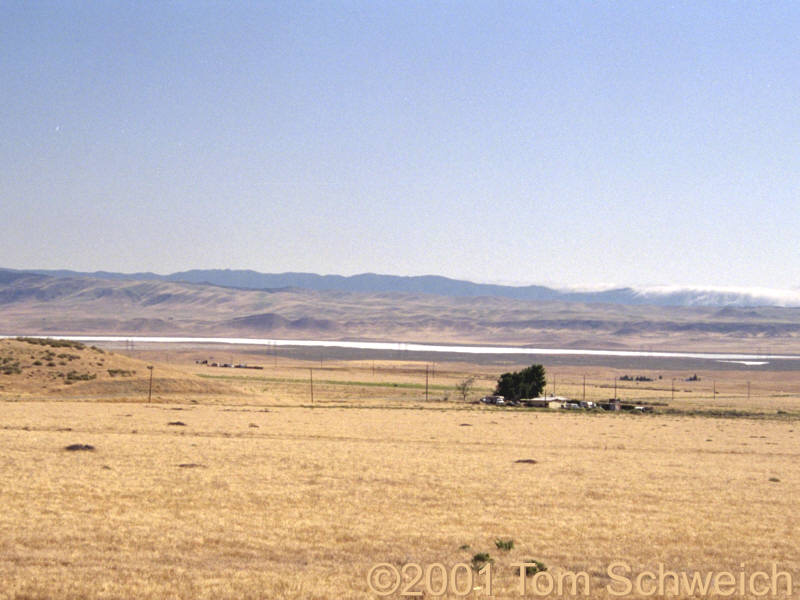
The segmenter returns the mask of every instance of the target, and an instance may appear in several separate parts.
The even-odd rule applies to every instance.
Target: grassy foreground
[[[591,575],[591,598],[609,598],[607,568],[616,560],[631,566],[630,578],[663,562],[667,569],[690,572],[769,570],[772,563],[793,574],[794,595],[800,592],[797,564],[800,521],[796,500],[800,491],[800,423],[793,418],[769,420],[498,411],[468,406],[431,405],[428,409],[230,405],[143,404],[20,401],[0,403],[0,598],[287,599],[378,598],[367,584],[367,573],[375,563],[442,565],[449,571],[484,551],[492,557],[492,598],[519,598],[518,573],[511,565],[522,559],[542,560],[552,574],[583,571]],[[467,596],[450,592],[445,597],[487,597],[485,577],[477,575]],[[93,451],[65,451],[66,445],[91,444]],[[514,539],[513,549],[501,550],[494,541]],[[409,589],[430,597],[423,580]]]

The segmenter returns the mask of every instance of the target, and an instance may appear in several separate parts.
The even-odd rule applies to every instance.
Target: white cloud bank
[[[687,306],[761,306],[800,307],[800,289],[783,289],[759,287],[715,286],[702,287],[684,286],[652,286],[650,287],[632,288],[638,296],[648,300],[652,300],[672,298],[681,298]]]
[[[751,307],[759,306],[800,307],[800,289],[787,289],[760,287],[732,286],[709,286],[669,285],[631,286],[608,284],[565,286],[557,288],[561,292],[570,293],[599,294],[611,294],[616,302],[682,306]]]

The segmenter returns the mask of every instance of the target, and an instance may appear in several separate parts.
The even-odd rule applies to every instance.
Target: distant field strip
[[[314,384],[327,385],[362,387],[395,388],[414,389],[426,389],[425,384],[419,383],[368,382],[364,381],[352,381],[330,380],[315,379]],[[199,374],[199,377],[210,379],[235,380],[257,381],[275,383],[308,383],[308,378],[291,378],[263,377],[228,375],[221,375]],[[429,390],[450,390],[455,389],[453,385],[430,384],[427,386]]]

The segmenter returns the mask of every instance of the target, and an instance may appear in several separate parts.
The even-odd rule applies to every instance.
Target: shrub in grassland
[[[494,561],[491,557],[489,553],[479,552],[481,553],[477,553],[472,557],[471,564],[474,570],[479,570],[489,563],[493,563]]]
[[[514,546],[514,539],[503,539],[499,538],[495,540],[495,544],[498,549],[506,551],[510,551]]]

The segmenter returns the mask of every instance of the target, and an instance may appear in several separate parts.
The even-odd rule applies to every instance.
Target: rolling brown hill
[[[0,340],[0,397],[22,399],[57,396],[67,398],[94,398],[101,397],[105,400],[124,400],[147,401],[151,375],[148,366],[153,366],[153,399],[158,400],[166,396],[178,395],[183,397],[238,394],[228,386],[217,382],[211,382],[171,366],[149,363],[117,353],[76,342],[43,338],[11,338]]]
[[[353,339],[390,341],[533,345],[551,347],[732,350],[754,352],[800,352],[800,309],[764,307],[746,308],[633,306],[571,302],[527,301],[493,297],[456,297],[402,293],[361,293],[294,289],[246,290],[204,284],[60,277],[0,271],[0,335],[48,335],[83,334],[269,337],[289,339]]]

